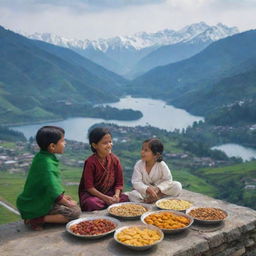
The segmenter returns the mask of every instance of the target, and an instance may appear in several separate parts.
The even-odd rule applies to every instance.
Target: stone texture
[[[256,230],[255,226],[256,220],[256,211],[248,208],[239,206],[215,199],[196,193],[191,192],[184,190],[180,198],[192,201],[194,206],[199,207],[204,206],[221,208],[227,211],[229,215],[222,226],[215,230],[208,228],[200,230],[196,225],[192,225],[187,231],[181,233],[166,235],[162,243],[146,251],[139,252],[128,249],[116,243],[113,238],[113,233],[100,239],[90,240],[80,239],[69,234],[65,231],[65,226],[61,225],[47,225],[43,231],[39,232],[32,231],[25,227],[22,221],[8,224],[0,226],[0,255],[3,256],[34,256],[56,256],[61,255],[88,256],[92,255],[99,256],[122,255],[126,256],[142,255],[163,256],[167,255],[174,256],[210,256],[214,255],[225,256],[238,256],[242,255],[249,256],[256,256],[254,244],[256,237]],[[101,216],[107,214],[106,210],[89,213],[83,213],[83,216]],[[127,221],[122,220],[120,225],[126,225],[141,224],[140,220]]]
[[[255,243],[252,239],[247,239],[249,240],[246,240],[245,245],[245,247],[251,247],[256,244]]]
[[[246,251],[244,247],[241,248],[235,251],[232,255],[233,256],[239,256],[243,255]]]

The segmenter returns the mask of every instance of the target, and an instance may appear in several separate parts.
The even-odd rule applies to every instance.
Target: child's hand
[[[117,196],[116,193],[113,197],[113,198],[115,202],[115,203],[119,203],[120,202],[120,198],[118,194]]]
[[[77,205],[77,202],[73,200],[68,200],[69,207],[73,207]]]
[[[158,196],[155,190],[152,186],[149,186],[146,191],[146,192],[153,200],[157,200],[158,198]]]
[[[104,200],[108,206],[109,205],[116,203],[115,199],[113,197],[107,196],[104,198]]]
[[[64,195],[65,199],[70,200],[72,200],[72,197],[69,195]]]

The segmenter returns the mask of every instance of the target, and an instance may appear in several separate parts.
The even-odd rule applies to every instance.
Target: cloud
[[[66,0],[25,0],[27,1],[21,0],[11,0],[13,1],[5,0],[1,0],[1,6],[14,9],[21,10],[36,10],[42,8],[47,8],[49,9],[54,7],[58,7],[62,6],[63,7],[68,8],[73,11],[81,12],[82,11],[86,12],[91,11],[100,11],[108,9],[115,9],[124,8],[130,6],[139,6],[151,4],[155,4],[156,5],[166,1],[167,0],[72,0],[74,1]]]
[[[24,31],[28,33],[41,32],[49,32],[68,37],[72,37],[80,39],[92,39],[102,37],[107,37],[130,34],[141,31],[152,32],[167,28],[174,29],[179,29],[183,26],[202,21],[204,21],[210,25],[215,25],[218,21],[230,26],[237,26],[242,30],[255,28],[256,20],[256,0],[72,0],[25,0],[0,0],[0,24],[10,29]]]

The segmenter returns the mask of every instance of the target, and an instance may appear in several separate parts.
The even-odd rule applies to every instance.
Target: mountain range
[[[175,30],[167,29],[153,33],[140,32],[130,36],[118,36],[107,39],[89,40],[87,39],[83,40],[69,39],[48,33],[36,33],[29,35],[25,34],[28,38],[44,41],[53,44],[71,49],[111,71],[129,78],[133,78],[157,66],[176,62],[188,58],[201,51],[211,43],[222,38],[238,33],[237,27],[229,27],[220,23],[215,26],[210,26],[203,22],[199,23],[193,24],[176,31]]]
[[[61,109],[61,104],[70,106],[81,105],[75,112],[81,111],[80,115],[84,115],[83,110],[83,106],[102,102],[117,101],[122,93],[126,80],[96,64],[69,49],[55,46],[47,43],[29,39],[13,32],[0,27],[0,118],[1,122],[21,122],[29,120],[33,121],[47,119],[55,119],[59,116],[52,112],[54,106]]]
[[[231,121],[224,118],[232,112],[232,120],[239,120],[245,111],[256,106],[255,74],[256,70],[256,31],[252,30],[226,37],[217,41],[216,32],[205,38],[206,33],[198,33],[200,27],[207,27],[206,23],[198,23],[199,28],[195,26],[187,26],[184,30],[183,36],[184,42],[177,43],[178,39],[174,37],[175,44],[159,47],[155,52],[176,50],[177,58],[192,52],[193,47],[190,42],[200,42],[205,48],[199,52],[188,58],[169,64],[154,68],[133,80],[129,81],[97,64],[66,47],[61,47],[38,40],[33,40],[12,32],[0,27],[0,45],[2,50],[0,54],[0,120],[4,122],[30,120],[56,119],[59,113],[65,111],[72,111],[81,116],[85,113],[89,117],[93,112],[92,106],[97,103],[115,101],[125,94],[163,99],[168,103],[187,110],[192,113],[211,117],[214,123]],[[153,46],[152,37],[144,47],[137,45],[137,49],[147,50]],[[256,110],[243,120],[256,121]],[[238,116],[237,107],[237,103],[240,107]],[[217,27],[226,27],[219,23]],[[193,37],[196,30],[198,35]],[[152,51],[147,58],[154,54]],[[74,106],[68,108],[63,105]],[[206,46],[212,40],[216,40]]]
[[[130,83],[129,88],[130,93],[136,95],[161,98],[174,105],[185,109],[193,113],[205,116],[221,107],[230,105],[240,101],[246,102],[256,99],[256,79],[255,75],[256,69],[256,30],[251,30],[228,37],[214,42],[201,52],[185,60],[179,62],[156,68],[137,78]]]

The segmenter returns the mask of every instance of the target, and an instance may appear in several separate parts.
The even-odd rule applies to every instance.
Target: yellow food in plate
[[[163,212],[159,213],[153,213],[147,216],[144,220],[147,224],[150,224],[156,226],[161,229],[177,229],[184,228],[190,224],[190,219],[186,217],[174,214],[175,213],[167,212]]]
[[[128,245],[137,246],[145,246],[150,245],[161,239],[161,235],[157,230],[153,230],[148,228],[130,227],[125,229],[124,229],[117,234],[117,238],[119,241]]]
[[[188,202],[188,201],[176,199],[168,199],[164,200],[160,200],[162,201],[156,203],[156,204],[159,208],[171,210],[175,210],[180,211],[185,210],[191,207],[192,205],[192,203]]]

